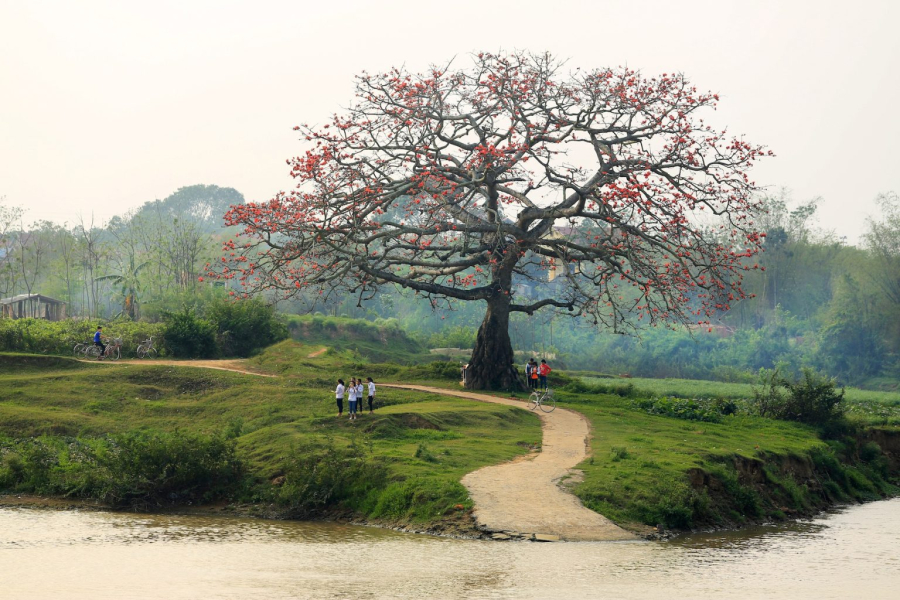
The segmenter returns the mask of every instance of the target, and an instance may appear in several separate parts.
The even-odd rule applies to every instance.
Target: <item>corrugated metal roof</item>
[[[34,299],[44,303],[53,304],[66,304],[66,302],[38,294],[21,294],[10,298],[0,299],[0,305],[4,305],[13,304],[30,299]]]

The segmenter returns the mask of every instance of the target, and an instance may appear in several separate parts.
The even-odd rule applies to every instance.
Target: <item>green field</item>
[[[745,400],[754,398],[754,385],[742,383],[729,383],[701,380],[673,379],[629,378],[581,377],[583,381],[589,385],[632,384],[638,396],[671,396],[681,398],[720,398],[738,400]],[[863,423],[875,425],[900,425],[900,393],[868,390],[849,387],[844,389],[848,416]]]
[[[529,411],[426,393],[380,388],[376,415],[363,414],[356,423],[335,417],[333,391],[336,378],[373,376],[379,383],[411,381],[450,388],[458,386],[456,363],[409,364],[366,363],[353,348],[336,349],[290,341],[279,343],[244,364],[273,378],[181,366],[152,366],[135,362],[111,364],[83,363],[60,357],[0,354],[0,490],[99,499],[117,505],[140,502],[149,507],[175,503],[225,501],[251,512],[303,518],[336,515],[394,523],[415,522],[439,529],[447,523],[464,522],[471,503],[459,478],[481,466],[499,463],[541,446],[539,419]],[[712,423],[647,413],[634,401],[656,395],[703,396],[735,393],[744,388],[710,382],[595,379],[598,384],[615,386],[622,394],[563,386],[556,392],[561,406],[584,413],[592,424],[591,457],[580,466],[584,480],[569,482],[584,504],[635,530],[660,523],[668,527],[728,526],[807,514],[840,501],[869,499],[895,492],[896,476],[877,445],[851,423],[826,441],[815,427],[739,414],[724,416]],[[854,400],[893,409],[891,400]]]
[[[337,419],[332,380],[369,374],[341,366],[339,353],[307,358],[317,348],[284,341],[256,360],[259,369],[267,365],[283,372],[278,377],[268,378],[199,368],[143,365],[139,363],[89,364],[56,357],[0,355],[0,436],[6,437],[6,448],[0,438],[0,485],[16,450],[12,442],[44,435],[48,441],[86,440],[138,432],[182,432],[231,436],[248,478],[229,493],[228,498],[246,503],[281,502],[299,515],[308,509],[338,507],[368,518],[435,521],[461,506],[470,508],[466,492],[458,482],[465,473],[525,453],[542,438],[537,416],[508,407],[449,398],[430,394],[381,388],[378,393],[378,407],[374,415],[364,414],[354,423],[345,418]],[[332,494],[325,506],[295,506],[291,497],[269,482],[295,471],[298,477],[319,460],[338,471],[351,472],[356,481],[337,481],[345,487]],[[15,490],[82,496],[77,486],[38,488],[19,481]]]

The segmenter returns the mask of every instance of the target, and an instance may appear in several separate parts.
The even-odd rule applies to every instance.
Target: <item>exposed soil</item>
[[[265,377],[276,377],[276,375],[269,374],[251,370],[247,361],[242,359],[202,360],[176,360],[154,359],[126,359],[117,361],[99,361],[95,360],[87,362],[102,362],[105,364],[130,364],[196,367],[222,370]]]
[[[588,420],[577,412],[559,408],[551,413],[537,413],[542,421],[543,440],[541,451],[500,465],[485,467],[465,476],[461,481],[469,491],[475,506],[474,514],[478,528],[501,536],[586,541],[634,540],[636,536],[614,524],[606,518],[584,507],[576,497],[559,485],[579,473],[572,469],[586,458],[589,429]],[[525,409],[525,403],[520,400],[507,399],[476,393],[405,384],[380,384],[384,387],[396,387],[507,405]]]

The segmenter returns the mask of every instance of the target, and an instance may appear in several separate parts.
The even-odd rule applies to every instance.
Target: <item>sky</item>
[[[285,160],[304,151],[293,125],[322,123],[352,100],[354,75],[403,65],[414,71],[451,61],[464,67],[471,53],[519,50],[549,51],[575,69],[626,65],[648,75],[681,71],[701,90],[718,91],[722,100],[712,122],[776,152],[751,172],[753,179],[773,192],[786,187],[798,203],[819,197],[819,225],[856,244],[868,218],[877,216],[876,195],[900,188],[900,1],[858,0],[853,2],[789,0],[567,1],[405,1],[206,1],[0,0],[0,196],[9,205],[27,208],[26,221],[103,222],[151,200],[165,198],[180,187],[202,183],[236,188],[250,201],[263,201],[293,186]]]

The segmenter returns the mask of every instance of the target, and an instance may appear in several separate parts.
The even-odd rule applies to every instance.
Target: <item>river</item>
[[[900,498],[845,508],[810,521],[731,532],[688,536],[665,542],[542,543],[457,540],[346,525],[229,518],[13,508],[0,508],[0,599],[9,600],[44,598],[186,599],[289,598],[409,598],[538,599],[613,598],[651,600],[656,598],[864,599],[900,598]]]

